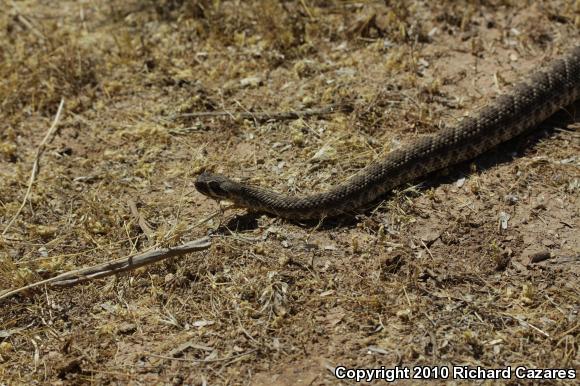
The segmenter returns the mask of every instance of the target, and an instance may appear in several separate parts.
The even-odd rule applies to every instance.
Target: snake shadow
[[[421,191],[447,184],[453,183],[459,179],[474,174],[470,165],[475,163],[477,167],[477,172],[480,173],[499,165],[511,162],[515,159],[523,157],[527,151],[534,148],[540,141],[554,137],[558,130],[575,131],[566,127],[580,121],[580,100],[559,111],[531,130],[501,144],[473,159],[450,166],[442,170],[436,171],[415,181],[409,185],[418,185],[417,190]],[[320,230],[355,227],[359,222],[361,216],[375,210],[380,203],[392,197],[392,193],[388,193],[356,212],[346,213],[337,217],[321,220],[293,220],[285,219],[284,221],[304,227],[315,227]],[[265,213],[248,212],[241,215],[236,215],[216,230],[217,233],[235,229],[239,231],[252,230],[258,228],[258,218]],[[264,215],[271,217],[276,217],[269,214]]]

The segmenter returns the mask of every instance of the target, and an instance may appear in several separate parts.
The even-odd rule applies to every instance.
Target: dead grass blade
[[[31,173],[28,184],[27,190],[20,206],[3,231],[1,236],[4,236],[7,232],[13,223],[20,214],[26,204],[31,192],[34,181],[38,172],[38,167],[40,158],[45,149],[46,144],[51,137],[55,131],[61,115],[64,105],[64,97],[60,103],[56,114],[52,124],[46,133],[45,136],[40,144],[37,149]]]

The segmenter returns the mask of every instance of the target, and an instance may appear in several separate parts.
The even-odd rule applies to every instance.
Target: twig
[[[2,237],[6,234],[8,230],[13,223],[20,214],[26,204],[31,192],[32,186],[38,172],[39,159],[44,151],[46,144],[56,129],[64,104],[64,97],[61,101],[55,117],[53,122],[51,126],[48,130],[45,136],[40,144],[37,149],[26,193],[18,210],[15,214],[11,219],[8,224],[2,232]]]
[[[90,280],[104,277],[141,267],[165,259],[209,248],[211,245],[209,238],[205,237],[200,239],[194,240],[178,246],[153,250],[131,257],[125,257],[95,266],[70,272],[57,276],[52,284],[54,286],[68,286],[73,285]]]
[[[519,322],[525,326],[527,326],[535,330],[546,337],[550,338],[550,335],[539,328],[524,320],[519,317],[515,316],[505,313],[502,314],[504,315],[518,321]]]
[[[156,354],[144,354],[147,356],[163,359],[170,360],[186,362],[204,363],[208,363],[217,362],[227,361],[231,359],[243,357],[251,354],[257,351],[257,349],[253,349],[246,352],[240,354],[232,355],[223,358],[205,359],[194,359],[180,358],[172,357]]]
[[[154,232],[151,228],[146,220],[143,216],[139,211],[135,203],[132,199],[128,199],[128,204],[132,214],[135,218],[136,219],[139,226],[143,232],[146,236],[148,240],[152,240],[153,236],[154,236]]]
[[[344,105],[331,105],[317,109],[294,110],[283,112],[240,112],[220,111],[198,112],[178,114],[167,117],[168,119],[189,118],[200,118],[223,117],[229,117],[233,119],[246,119],[251,118],[261,120],[266,120],[271,119],[282,120],[295,119],[304,117],[331,114],[340,111],[347,111],[351,109]]]
[[[164,259],[202,250],[209,248],[212,244],[207,236],[200,239],[194,240],[178,246],[153,250],[142,253],[135,256],[124,257],[91,267],[70,271],[49,279],[30,284],[26,286],[10,291],[4,293],[0,295],[0,300],[4,299],[23,291],[42,285],[49,284],[54,287],[61,286],[69,286],[78,284],[87,281],[108,276],[126,271],[132,270]]]
[[[15,14],[17,20],[27,28],[35,35],[41,39],[41,40],[46,41],[47,39],[45,35],[37,28],[36,28],[28,18],[24,16],[20,10],[14,2],[15,1],[10,1],[11,5]]]
[[[420,240],[424,248],[425,248],[432,260],[434,260],[434,258],[429,248],[423,240],[422,239]]]

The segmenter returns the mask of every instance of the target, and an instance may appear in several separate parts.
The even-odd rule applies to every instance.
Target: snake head
[[[198,176],[195,182],[196,189],[201,193],[211,198],[218,200],[228,200],[232,199],[232,195],[237,189],[238,184],[235,182],[224,176],[204,172]]]

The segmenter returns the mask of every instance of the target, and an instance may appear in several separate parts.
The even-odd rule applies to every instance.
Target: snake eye
[[[198,180],[198,181],[195,182],[195,186],[198,191],[203,194],[207,195],[210,193],[209,190],[208,185],[203,182]]]
[[[225,197],[227,193],[226,192],[223,188],[222,188],[220,183],[216,181],[210,181],[208,184],[208,188],[211,193],[215,196],[220,197]]]

